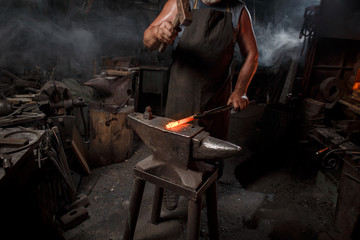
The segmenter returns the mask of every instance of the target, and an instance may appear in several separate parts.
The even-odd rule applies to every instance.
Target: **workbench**
[[[43,175],[40,167],[42,163],[34,155],[46,136],[46,130],[34,130],[27,128],[15,127],[13,128],[0,128],[0,141],[1,139],[0,152],[1,161],[0,170],[0,191],[1,195],[0,202],[0,221],[2,232],[2,236],[8,236],[8,239],[23,239],[35,237],[37,239],[63,239],[57,231],[51,224],[44,219],[43,211],[43,207],[39,201],[39,184]]]
[[[334,128],[325,128],[318,127],[313,130],[311,137],[323,146],[328,148],[325,152],[319,154],[322,161],[323,173],[325,169],[333,170],[332,174],[326,174],[336,183],[336,192],[333,192],[338,196],[329,196],[332,197],[336,197],[334,217],[333,221],[338,232],[341,233],[342,239],[357,239],[360,235],[360,204],[358,200],[360,196],[360,166],[359,157],[360,147],[352,142],[350,139],[340,135]]]
[[[27,161],[31,161],[29,159],[34,157],[33,151],[38,145],[44,137],[45,130],[33,130],[26,128],[22,128],[17,127],[13,128],[0,128],[0,156],[2,165],[0,167],[0,191],[5,185],[6,181],[8,181],[12,178],[16,176],[19,171],[23,170],[24,165],[28,165]],[[29,164],[36,166],[36,163],[34,159],[31,159],[34,161]]]

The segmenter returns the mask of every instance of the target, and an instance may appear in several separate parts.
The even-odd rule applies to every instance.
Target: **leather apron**
[[[165,116],[176,120],[184,118],[200,112],[224,105],[226,105],[231,92],[231,82],[229,76],[229,70],[234,54],[234,36],[232,20],[232,15],[228,8],[224,7],[227,11],[216,10],[206,5],[201,0],[197,0],[192,10],[193,21],[189,26],[185,28],[177,45],[173,53],[173,61],[171,67],[167,100],[165,112]],[[227,111],[199,119],[198,124],[203,127],[207,131],[214,137],[226,140],[228,134],[230,111]]]

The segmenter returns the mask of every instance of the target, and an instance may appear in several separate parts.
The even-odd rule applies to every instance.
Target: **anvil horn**
[[[230,142],[226,141],[216,138],[210,136],[208,132],[203,131],[197,135],[193,138],[192,137],[193,147],[192,156],[194,160],[209,160],[223,158],[228,158],[233,156],[237,154],[241,151],[241,147]]]

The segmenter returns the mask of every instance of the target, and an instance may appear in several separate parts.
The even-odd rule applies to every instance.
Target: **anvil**
[[[85,86],[89,86],[97,90],[101,94],[102,100],[104,104],[114,104],[120,106],[124,105],[124,104],[129,98],[131,94],[132,84],[132,79],[135,73],[134,71],[128,75],[119,77],[120,76],[97,76],[84,83]]]
[[[208,132],[204,131],[204,128],[197,125],[187,124],[180,125],[170,130],[165,127],[169,122],[175,121],[173,119],[157,116],[151,119],[146,119],[142,113],[135,112],[127,116],[128,123],[133,129],[145,144],[149,147],[153,154],[145,159],[139,162],[135,167],[140,170],[170,181],[184,187],[192,189],[196,189],[200,186],[207,174],[213,170],[214,166],[204,162],[215,161],[221,159],[228,158],[238,153],[242,148],[230,142],[215,138],[210,136]]]

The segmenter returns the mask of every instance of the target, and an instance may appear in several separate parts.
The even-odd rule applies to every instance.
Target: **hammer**
[[[190,25],[192,21],[192,17],[190,9],[189,0],[177,0],[177,5],[178,13],[175,18],[175,19],[172,24],[172,28],[175,29],[181,25],[185,26],[189,26]],[[162,43],[159,48],[159,52],[164,52],[168,44]]]

